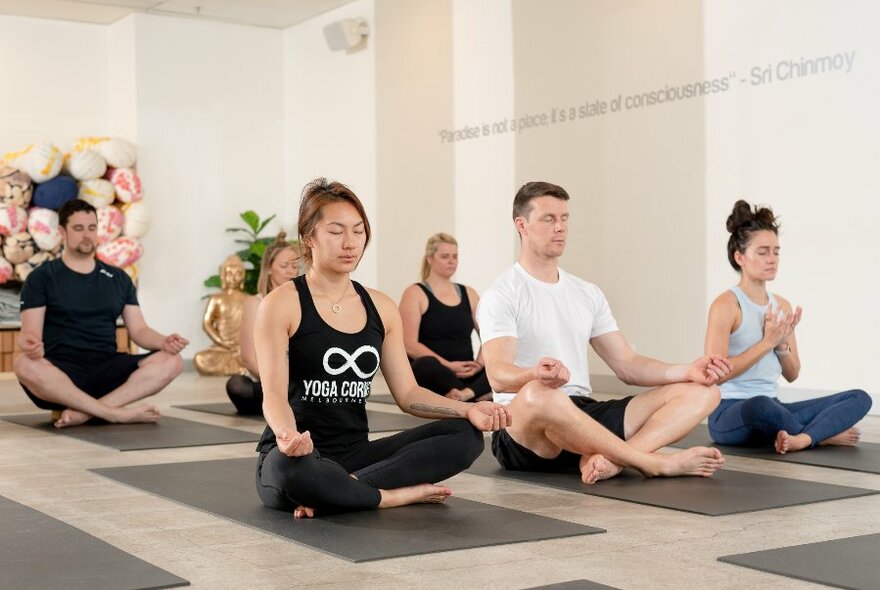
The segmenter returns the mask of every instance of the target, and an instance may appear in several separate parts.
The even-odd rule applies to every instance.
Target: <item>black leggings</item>
[[[276,447],[260,455],[256,473],[257,490],[262,503],[268,507],[289,512],[301,505],[326,513],[378,508],[381,498],[380,489],[392,489],[424,483],[434,483],[448,478],[468,468],[482,452],[484,447],[483,435],[465,419],[446,419],[437,421],[384,438],[367,442],[342,455],[331,458],[322,455],[316,450],[304,457],[287,457]]]
[[[452,389],[470,388],[475,394],[475,398],[467,401],[474,401],[481,396],[492,391],[484,368],[471,377],[462,379],[456,376],[454,372],[443,366],[437,358],[432,356],[426,356],[415,359],[412,363],[412,369],[418,384],[422,387],[439,394],[444,395]]]
[[[243,375],[233,375],[227,380],[226,389],[229,398],[234,405],[239,413],[245,415],[262,415],[262,409],[263,395],[261,383]]]

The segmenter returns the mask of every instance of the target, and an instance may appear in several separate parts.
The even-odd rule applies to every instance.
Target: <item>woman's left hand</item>
[[[482,365],[475,361],[464,361],[465,369],[462,371],[456,373],[456,376],[460,378],[468,378],[474,375],[482,369]]]
[[[468,410],[466,415],[471,424],[480,431],[487,432],[502,430],[512,425],[512,418],[508,407],[487,401],[473,403]]]

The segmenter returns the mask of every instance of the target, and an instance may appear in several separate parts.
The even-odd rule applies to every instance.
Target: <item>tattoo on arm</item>
[[[412,403],[409,407],[413,410],[429,413],[450,416],[461,417],[460,413],[453,409],[448,408],[431,406],[419,403]]]
[[[288,364],[289,364],[289,349],[285,351],[285,363]]]

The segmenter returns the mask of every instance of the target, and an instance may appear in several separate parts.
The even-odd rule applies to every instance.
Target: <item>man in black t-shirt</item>
[[[43,264],[28,276],[21,293],[21,332],[19,344],[23,354],[14,362],[14,370],[26,393],[38,407],[61,412],[54,426],[61,428],[81,424],[93,417],[116,423],[153,422],[159,420],[159,411],[152,405],[128,406],[133,402],[157,393],[181,372],[183,364],[179,353],[189,342],[177,334],[162,335],[147,325],[141,312],[133,283],[124,271],[96,260],[97,216],[95,208],[86,202],[78,199],[66,203],[58,213],[64,248],[60,258]],[[131,338],[137,345],[153,352],[137,355],[116,352],[116,320],[121,316]]]

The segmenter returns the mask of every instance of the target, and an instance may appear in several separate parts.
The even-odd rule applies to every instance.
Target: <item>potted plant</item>
[[[245,265],[246,272],[243,287],[244,292],[253,295],[257,294],[257,285],[263,253],[268,245],[272,243],[275,237],[261,237],[260,235],[266,227],[277,215],[274,214],[263,220],[253,210],[248,210],[239,214],[246,227],[234,227],[226,228],[226,232],[239,234],[234,243],[242,245],[243,249],[236,252]],[[204,281],[205,287],[221,288],[220,274],[214,274]]]

